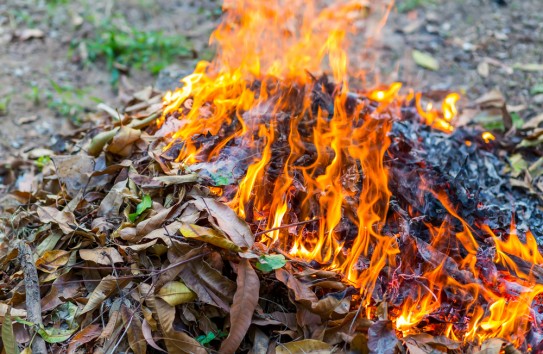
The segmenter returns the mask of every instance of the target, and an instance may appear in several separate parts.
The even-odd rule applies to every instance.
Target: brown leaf
[[[73,232],[77,225],[74,214],[69,211],[61,211],[53,207],[45,207],[39,206],[37,209],[38,216],[43,223],[53,223],[58,225],[62,231],[66,234]]]
[[[244,338],[251,323],[253,313],[258,303],[260,283],[258,276],[252,267],[248,259],[242,259],[239,264],[237,278],[237,288],[234,296],[230,314],[230,330],[227,338],[221,344],[220,349],[221,353],[235,353]]]
[[[55,171],[58,178],[64,185],[68,194],[73,198],[82,190],[85,188],[89,189],[95,187],[104,185],[110,180],[111,176],[104,175],[100,176],[97,175],[91,178],[95,169],[104,166],[105,168],[105,161],[99,159],[95,159],[85,154],[78,155],[72,155],[52,156],[51,158],[55,166]]]
[[[146,319],[145,318],[142,322],[142,333],[145,339],[150,346],[155,349],[161,352],[168,353],[160,347],[159,347],[155,341],[152,336],[152,331],[150,326]]]
[[[370,353],[375,354],[394,354],[398,340],[395,331],[392,326],[392,321],[388,320],[379,320],[370,327],[368,331],[368,348],[370,349]]]
[[[112,275],[108,275],[101,280],[99,284],[90,295],[87,303],[80,314],[81,315],[85,313],[93,310],[100,306],[104,300],[105,300],[119,289],[123,289],[125,285],[129,283],[129,279],[118,279]]]
[[[93,249],[83,249],[79,250],[79,254],[82,259],[87,261],[91,261],[101,265],[111,265],[113,261],[113,263],[120,263],[124,262],[122,257],[117,250],[111,247],[107,247],[103,248],[98,247]]]
[[[99,338],[102,339],[110,338],[110,337],[114,331],[118,326],[119,321],[121,320],[120,310],[121,302],[120,298],[114,301],[109,311],[109,320],[107,324],[104,328]]]
[[[127,180],[123,180],[123,181],[116,183],[110,190],[106,196],[101,202],[99,207],[97,211],[97,216],[102,217],[113,218],[119,216],[119,212],[120,208],[124,201],[124,197],[123,192],[126,188]]]
[[[475,103],[479,105],[482,108],[497,108],[501,109],[505,103],[505,99],[502,93],[498,90],[494,89],[483,95],[477,99],[476,98]]]
[[[126,126],[122,126],[113,138],[109,145],[107,149],[110,152],[123,157],[127,157],[131,155],[133,147],[133,143],[140,139],[141,134],[141,130],[135,129]]]
[[[78,347],[91,341],[98,337],[101,333],[101,329],[100,325],[96,324],[91,324],[80,331],[72,337],[68,346],[67,353],[71,354],[75,353]]]
[[[206,210],[214,220],[210,220],[213,224],[217,224],[217,229],[222,231],[238,246],[246,249],[251,248],[254,242],[254,236],[246,222],[239,218],[235,212],[230,207],[211,198],[196,197],[192,203],[200,210]]]
[[[20,309],[11,308],[11,309],[10,313],[12,317],[21,317],[25,318],[27,314],[26,310]],[[4,318],[7,313],[10,309],[11,306],[8,305],[3,303],[0,303],[0,318]]]
[[[29,28],[25,28],[27,29],[23,29],[16,31],[15,35],[19,40],[24,41],[31,39],[43,38],[45,34],[42,30],[34,28],[33,29]]]
[[[190,354],[207,354],[207,350],[194,339],[184,332],[176,330],[173,325],[175,318],[175,308],[169,305],[164,301],[157,297],[155,300],[156,311],[162,331],[167,350],[169,353]]]
[[[308,353],[317,354],[328,354],[332,353],[332,349],[330,345],[321,341],[312,339],[303,339],[305,340],[296,341],[288,343],[283,344],[279,344],[276,349],[276,354],[304,354]]]
[[[211,228],[204,227],[194,224],[183,224],[179,230],[181,234],[185,237],[194,239],[214,245],[218,247],[222,248],[236,252],[242,252],[243,250],[238,246],[231,241],[222,233]]]
[[[134,351],[135,354],[145,354],[147,351],[147,343],[143,337],[142,326],[140,319],[127,306],[123,304],[121,307],[121,316],[124,325],[127,331],[127,335],[130,348]]]
[[[64,275],[57,278],[53,283],[50,290],[41,300],[42,311],[45,312],[49,311],[66,302],[63,299],[68,299],[72,298],[76,296],[81,285],[79,282],[72,280],[69,275]]]
[[[67,264],[70,258],[70,252],[63,250],[52,250],[44,252],[43,256],[36,260],[35,264],[38,269],[45,272],[50,273],[55,272],[58,268]]]
[[[233,282],[216,270],[200,259],[196,261],[187,263],[179,274],[185,285],[197,294],[199,300],[205,303],[221,308],[227,312],[231,311],[229,305],[232,301],[236,286]]]

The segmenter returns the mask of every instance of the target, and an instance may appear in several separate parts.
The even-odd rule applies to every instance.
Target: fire
[[[435,330],[453,339],[472,340],[500,337],[520,343],[529,325],[531,304],[543,289],[535,281],[531,269],[519,269],[512,256],[540,265],[543,259],[530,233],[522,243],[513,232],[505,242],[484,225],[472,225],[462,219],[443,190],[431,191],[449,215],[439,229],[427,224],[431,237],[430,243],[404,245],[400,235],[382,231],[389,215],[391,196],[386,160],[393,114],[408,105],[414,105],[425,124],[445,132],[453,132],[459,97],[457,93],[450,93],[436,110],[431,103],[425,104],[421,93],[403,92],[401,82],[368,90],[350,91],[349,36],[356,28],[356,19],[365,14],[368,2],[362,0],[342,1],[323,9],[314,1],[291,0],[287,1],[232,0],[224,3],[226,18],[210,38],[218,47],[217,57],[211,62],[200,62],[193,73],[182,80],[183,88],[165,95],[163,115],[158,124],[172,117],[180,119],[181,127],[172,137],[172,143],[182,140],[183,144],[177,160],[186,164],[213,161],[233,143],[247,152],[246,171],[234,194],[229,196],[217,186],[210,186],[214,195],[222,195],[239,215],[259,230],[273,230],[262,235],[260,241],[272,249],[280,249],[295,258],[317,262],[323,267],[342,273],[346,281],[359,288],[361,304],[369,317],[375,304],[374,293],[381,274],[387,271],[397,278],[391,289],[408,283],[417,286],[392,314],[397,330],[405,335],[419,331],[418,327],[430,316],[441,316],[449,322]],[[480,278],[480,246],[473,235],[485,232],[494,241],[496,252],[494,262],[518,275],[522,279],[505,281],[502,272],[493,284],[485,284]],[[439,263],[417,270],[403,247],[417,248],[440,255]],[[440,309],[445,292],[463,307],[462,318],[441,315]],[[462,249],[463,259],[449,259],[450,248]],[[517,281],[518,289],[512,295],[501,288]],[[330,72],[336,84],[318,78],[324,72]],[[472,279],[463,274],[468,269],[477,277]],[[480,300],[490,305],[486,309],[479,305]],[[396,275],[394,269],[401,269],[403,275]],[[421,216],[412,210],[410,217]],[[205,141],[213,136],[212,144]],[[484,139],[492,139],[489,132]]]

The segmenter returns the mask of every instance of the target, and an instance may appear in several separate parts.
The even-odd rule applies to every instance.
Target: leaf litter
[[[77,135],[70,155],[52,157],[54,168],[33,172],[40,188],[22,192],[14,189],[2,205],[4,227],[14,239],[26,239],[36,247],[35,265],[40,275],[44,326],[37,331],[49,343],[50,350],[118,352],[130,350],[137,354],[151,350],[174,353],[247,352],[267,347],[278,353],[324,353],[352,351],[363,353],[502,353],[518,353],[508,342],[494,338],[467,348],[460,342],[427,334],[416,334],[399,338],[385,309],[378,318],[366,318],[358,312],[360,303],[352,286],[343,282],[338,274],[289,257],[258,242],[253,228],[216,196],[204,180],[220,186],[232,184],[237,175],[223,175],[224,160],[219,158],[220,166],[200,165],[192,172],[167,162],[150,126],[156,116],[148,115],[146,103],[159,94],[146,90],[146,100],[132,99],[131,105],[142,105],[122,118],[124,125],[105,114],[99,133],[92,138],[84,134]],[[463,170],[485,169],[500,184],[498,168],[513,170],[512,178],[518,181],[508,192],[530,191],[533,198],[540,198],[543,192],[542,171],[537,162],[542,153],[539,134],[543,120],[538,116],[512,136],[500,136],[501,146],[494,146],[495,152],[513,152],[508,164],[501,163],[486,149],[478,153],[483,167],[459,166],[453,162],[443,164],[444,168]],[[7,264],[0,303],[0,315],[3,319],[2,338],[7,353],[18,353],[12,323],[32,327],[25,319],[24,296],[19,289],[23,281],[16,256],[17,245],[10,243],[0,254],[2,264]],[[433,153],[431,146],[443,146],[442,156],[456,156],[445,150],[458,148],[457,142],[478,138],[460,128],[450,137],[428,132],[421,138],[412,133],[426,129],[398,121],[392,134],[415,147],[415,140],[422,140],[428,154]],[[408,241],[427,262],[445,259],[445,268],[458,279],[473,276],[459,270],[455,260],[446,256],[421,239],[415,238]],[[505,99],[495,91],[477,101],[481,111],[504,107]],[[541,231],[543,223],[526,216],[520,220],[520,226]],[[418,64],[433,70],[438,69],[431,57],[414,53]],[[413,195],[401,181],[394,181],[409,199]],[[527,206],[524,211],[537,216],[542,213]],[[400,168],[417,170],[418,161]],[[459,151],[468,154],[463,144]],[[504,222],[496,216],[495,223]]]

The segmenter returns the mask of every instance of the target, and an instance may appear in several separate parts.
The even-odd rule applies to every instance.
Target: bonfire
[[[442,91],[439,97],[413,91],[398,82],[367,87],[350,55],[362,29],[377,34],[393,4],[387,5],[383,21],[370,26],[365,17],[371,9],[365,1],[342,1],[329,5],[308,1],[271,2],[252,0],[226,1],[224,19],[211,37],[218,50],[213,62],[200,62],[178,89],[163,96],[149,89],[136,94],[119,122],[108,116],[90,132],[74,137],[73,155],[54,156],[51,163],[31,172],[36,182],[25,188],[14,188],[5,205],[7,235],[13,241],[2,250],[3,275],[0,313],[3,317],[2,338],[6,353],[16,352],[18,343],[37,352],[47,351],[112,353],[116,352],[223,353],[513,353],[542,351],[543,258],[535,240],[543,235],[541,199],[512,182],[499,152],[509,150],[508,141],[537,139],[539,134],[496,137],[475,127],[457,127],[459,93]]]

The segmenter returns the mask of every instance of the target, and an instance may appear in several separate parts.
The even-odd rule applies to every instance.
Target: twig
[[[302,225],[314,222],[315,221],[319,221],[320,219],[321,218],[317,218],[315,219],[314,219],[298,222],[295,223],[282,225],[277,227],[262,231],[256,233],[253,235],[257,236],[271,232],[281,229],[296,226]]]
[[[34,264],[32,253],[29,245],[22,240],[19,244],[19,255],[21,264],[24,274],[24,279],[26,298],[27,320],[39,327],[43,327],[42,318],[42,310],[40,300],[41,298],[39,288],[39,283],[37,271]],[[47,353],[46,345],[44,340],[40,335],[36,335],[32,344],[32,353]],[[31,329],[31,335],[34,330],[36,329]]]

